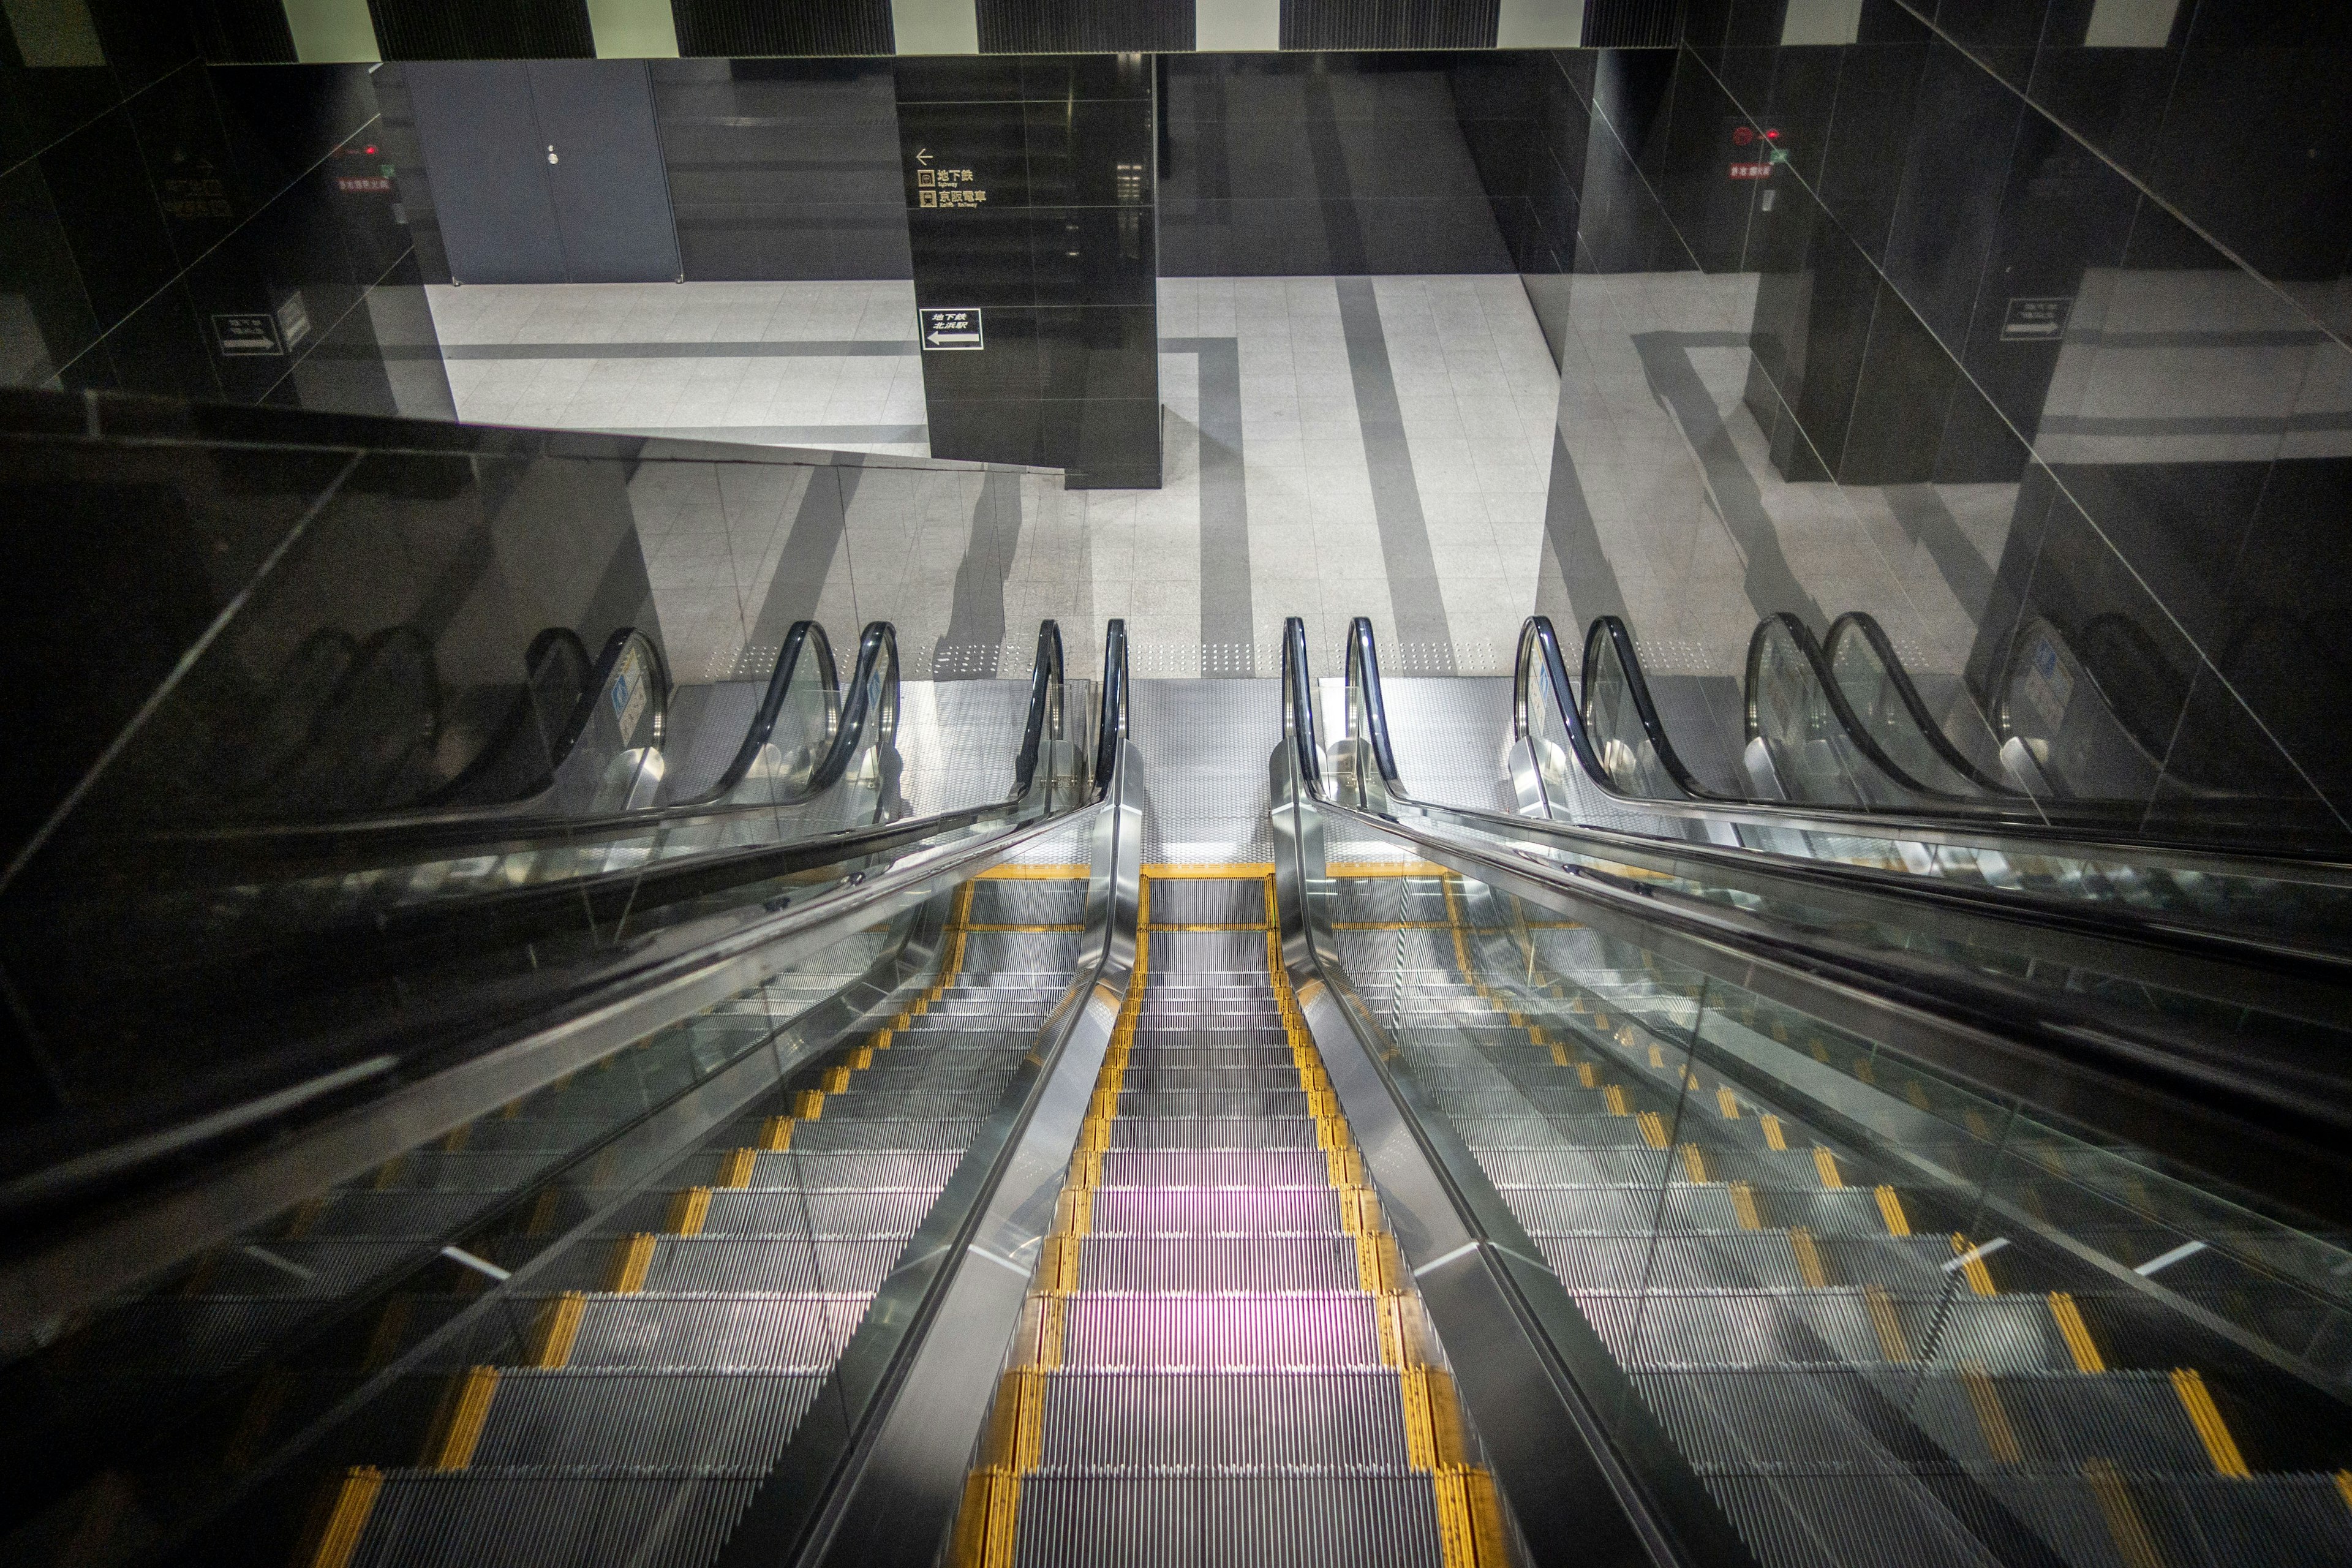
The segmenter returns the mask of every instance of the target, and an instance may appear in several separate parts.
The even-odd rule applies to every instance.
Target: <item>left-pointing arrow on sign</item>
[[[932,156],[926,146],[919,149],[915,156],[917,163],[927,166],[932,162]]]

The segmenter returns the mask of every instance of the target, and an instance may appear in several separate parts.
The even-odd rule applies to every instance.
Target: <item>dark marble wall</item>
[[[1702,0],[1646,125],[1624,119],[1625,142],[1700,267],[1759,274],[1748,401],[1786,477],[1857,484],[2016,482],[2018,501],[1967,674],[1979,702],[1997,709],[2027,644],[2046,625],[2068,644],[2130,739],[2152,826],[2191,822],[2216,791],[2247,791],[2295,807],[2279,820],[2315,834],[2352,816],[2352,637],[2336,605],[2352,565],[2352,360],[2343,304],[2352,236],[2341,76],[2348,24],[2330,9],[2183,0],[2138,47],[2093,40],[2091,0],[1866,0],[1853,43],[1781,46],[1784,0]],[[1768,147],[1769,178],[1728,177]]]
[[[391,172],[394,166],[366,67],[153,65],[7,69],[0,82],[0,383],[117,389],[235,403],[268,403],[367,413],[455,416]]]
[[[1147,58],[1133,56],[978,57],[899,60],[896,68],[903,189],[918,308],[979,310],[982,348],[957,348],[925,335],[922,360],[933,456],[1064,468],[1070,487],[1157,488],[1161,479],[1155,284],[1160,269],[1155,207],[1155,76]]]
[[[682,59],[652,63],[655,101],[683,263],[688,280],[898,279],[912,276],[898,159],[898,110],[890,60]]]
[[[1463,53],[1394,53],[1298,55],[1179,55],[1163,58],[1166,100],[1160,197],[1163,271],[1170,277],[1499,272],[1515,268],[1484,188],[1466,126],[1488,111],[1475,80],[1465,100],[1454,74]]]

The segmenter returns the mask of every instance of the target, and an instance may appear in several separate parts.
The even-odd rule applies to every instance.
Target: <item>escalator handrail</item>
[[[1513,739],[1530,739],[1534,679],[1539,668],[1556,698],[1552,710],[1561,720],[1569,737],[1569,749],[1590,781],[1613,795],[1617,793],[1591,742],[1567,672],[1553,625],[1548,616],[1535,613],[1522,623],[1513,676]]]
[[[1589,702],[1596,667],[1604,646],[1614,651],[1640,723],[1656,756],[1675,784],[1689,799],[1715,804],[1739,804],[1738,797],[1726,796],[1701,784],[1681,758],[1665,732],[1629,630],[1621,618],[1612,614],[1595,617],[1588,630],[1581,668],[1583,700]]]
[[[733,758],[710,786],[693,795],[663,804],[667,810],[686,809],[719,804],[741,783],[772,737],[803,657],[813,657],[828,719],[827,752],[803,789],[790,797],[769,801],[770,805],[797,804],[820,792],[817,777],[845,727],[842,688],[829,638],[819,623],[803,619],[789,626],[751,724]]]
[[[1881,625],[1867,611],[1847,611],[1834,620],[1821,645],[1822,666],[1843,702],[1843,710],[1852,708],[1834,679],[1835,653],[1844,637],[1854,636],[1864,637],[1888,675],[1902,704],[1940,761],[1978,788],[1995,795],[2018,799],[2021,792],[1983,772],[1953,743],[1939,723],[1935,721],[1906,666]],[[1857,716],[1856,734],[1863,732]]]
[[[560,767],[584,735],[602,695],[633,644],[643,648],[652,678],[648,700],[654,710],[654,734],[657,740],[665,732],[668,703],[672,689],[666,661],[654,639],[635,628],[625,626],[613,632],[599,657],[585,689],[574,705],[551,754],[551,772]]]
[[[257,828],[217,828],[155,836],[193,864],[206,847],[217,850],[241,870],[265,860],[323,860],[329,868],[355,856],[467,851],[482,855],[518,851],[541,837],[560,837],[569,847],[579,847],[604,837],[639,834],[692,818],[717,819],[760,815],[812,799],[840,779],[861,746],[870,710],[878,707],[885,726],[895,721],[899,669],[893,626],[879,620],[866,627],[851,683],[841,698],[841,716],[828,750],[804,791],[787,799],[729,805],[710,800],[711,791],[686,801],[636,810],[573,817],[520,816],[508,806]],[[789,675],[779,659],[779,673],[772,679],[768,700],[778,702]],[[748,737],[736,760],[747,767],[757,748]],[[877,670],[884,671],[879,700],[872,697]]]
[[[1097,749],[1093,770],[1093,790],[1098,798],[1109,789],[1119,742],[1129,738],[1129,648],[1124,618],[1111,618],[1106,627],[1104,671],[1097,733]]]
[[[1041,623],[1031,678],[1031,685],[1022,748],[1017,756],[1013,796],[1017,799],[1029,792],[1044,742],[1066,738],[1062,733],[1046,734],[1051,713],[1053,727],[1059,731],[1066,710],[1053,699],[1064,686],[1064,650],[1057,623],[1049,617]]]
[[[2110,825],[2104,816],[2088,825],[2051,818],[2023,796],[2014,815],[1979,805],[1964,813],[1916,815],[1801,805],[1711,794],[1699,785],[1687,798],[1635,795],[1620,789],[1587,748],[1576,755],[1594,788],[1631,810],[1675,818],[1751,823],[1789,830],[1980,847],[1989,832],[2032,841],[2035,854],[2131,857],[2144,864],[2195,870],[2210,868],[2196,862],[2220,855],[2294,867],[2294,877],[2307,879],[2315,876],[2352,881],[2352,868],[2340,855],[2320,850],[2305,857],[2266,843],[2258,850],[2242,850],[2224,841],[2170,839],[2134,833],[2107,838],[2087,829]],[[1538,644],[1534,656],[1522,658],[1514,675],[1514,740],[1529,740],[1527,715],[1535,697],[1531,677],[1538,664],[1549,671],[1562,717],[1588,736],[1567,680],[1555,631],[1548,616],[1537,614],[1522,625],[1522,648],[1531,637]],[[1640,707],[1648,691],[1637,661],[1625,665]],[[1599,617],[1587,642],[1588,655],[1603,630]],[[1622,658],[1631,647],[1630,634],[1617,646]],[[1654,705],[1644,728],[1656,717]]]
[[[2053,898],[2029,891],[1979,888],[1871,867],[1831,863],[1760,849],[1740,849],[1421,800],[1410,792],[1394,763],[1380,679],[1375,634],[1368,618],[1359,617],[1351,624],[1347,651],[1349,684],[1360,688],[1385,788],[1394,800],[1437,821],[1498,837],[1528,839],[1594,858],[1693,862],[1768,892],[1860,894],[2011,922],[2025,921],[2090,936],[2288,974],[2314,984],[2352,987],[2352,954],[2291,943],[2237,927],[2220,927],[2111,903]],[[1544,617],[1531,616],[1522,637],[1522,655],[1539,637],[1559,657]],[[1517,688],[1523,716],[1527,687]],[[1528,738],[1522,717],[1516,738]],[[1303,635],[1297,657],[1305,668]]]
[[[1776,627],[1794,644],[1830,707],[1834,721],[1849,743],[1888,781],[1930,805],[1948,803],[1960,812],[1976,804],[1975,798],[1934,787],[1914,777],[1882,749],[1852,707],[1832,672],[1818,639],[1802,621],[1789,612],[1775,612],[1761,618],[1751,637],[1745,667],[1743,711],[1744,739],[1753,742],[1763,735],[1759,708],[1759,666]]]
[[[524,656],[525,685],[489,739],[457,774],[426,794],[419,805],[425,807],[444,805],[498,766],[511,747],[519,743],[524,729],[537,721],[536,681],[543,663],[552,650],[564,647],[573,651],[582,668],[589,671],[584,682],[593,686],[596,663],[587,653],[584,644],[572,628],[559,626],[543,628],[532,640]],[[541,785],[551,776],[551,768],[541,778]]]

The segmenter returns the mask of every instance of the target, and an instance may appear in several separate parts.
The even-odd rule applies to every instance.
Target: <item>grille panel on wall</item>
[[[590,58],[596,53],[585,0],[508,0],[486,5],[479,0],[367,0],[380,49],[385,60]]]
[[[680,52],[685,57],[885,55],[894,52],[895,39],[889,0],[671,0]]]
[[[1581,37],[1582,46],[1589,47],[1672,47],[1681,40],[1683,0],[1587,0]]]
[[[1066,53],[1108,51],[1186,51],[1194,47],[1196,34],[1194,0],[977,0],[980,47],[983,53]]]
[[[1499,0],[1282,0],[1279,41],[1283,50],[1315,50],[1404,48],[1493,48],[1497,40]]]

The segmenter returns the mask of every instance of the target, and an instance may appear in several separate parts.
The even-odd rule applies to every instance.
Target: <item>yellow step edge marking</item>
[[[2054,1291],[2048,1296],[2050,1310],[2078,1371],[2084,1373],[2097,1373],[2105,1371],[2104,1360],[2073,1296],[2069,1292]]]
[[[1960,1270],[1973,1292],[1981,1297],[1990,1297],[1999,1293],[1983,1255],[1961,1234],[1954,1233],[1951,1237],[1951,1244],[1956,1257],[1964,1258]]]
[[[1844,1184],[1833,1152],[1825,1146],[1816,1145],[1813,1150],[1813,1160],[1822,1185],[1827,1189],[1843,1189]]]
[[[2338,1493],[2347,1509],[2352,1509],[2352,1470],[2337,1470],[2333,1477]]]
[[[1791,1227],[1788,1234],[1792,1254],[1799,1272],[1806,1286],[1816,1289],[1826,1289],[1829,1282],[1812,1235],[1806,1226]]]
[[[1735,1214],[1743,1228],[1753,1230],[1764,1228],[1752,1189],[1747,1182],[1733,1182],[1727,1186]]]
[[[1605,1107],[1610,1114],[1622,1117],[1629,1114],[1629,1109],[1622,1086],[1612,1084],[1603,1087],[1603,1096]]]
[[[1727,1085],[1717,1089],[1717,1099],[1719,1110],[1725,1119],[1738,1120],[1740,1115],[1739,1103],[1735,1094]]]
[[[1913,1357],[1892,1299],[1885,1289],[1876,1286],[1866,1286],[1864,1292],[1866,1306],[1885,1359],[1890,1363],[1909,1363]]]
[[[1666,1131],[1662,1120],[1656,1111],[1644,1110],[1637,1114],[1636,1123],[1644,1142],[1653,1149],[1662,1150],[1667,1147],[1668,1142]]]
[[[2251,1479],[2251,1474],[2236,1443],[2199,1371],[2185,1368],[2173,1371],[2170,1382],[2205,1447],[2218,1474],[2233,1479]]]
[[[1405,1428],[1408,1467],[1424,1472],[1434,1469],[1435,1438],[1432,1425],[1427,1387],[1427,1368],[1403,1368],[1398,1375],[1400,1401]]]
[[[738,1148],[722,1157],[714,1184],[718,1188],[740,1189],[748,1188],[756,1171],[758,1151],[749,1148]]]
[[[793,1115],[796,1121],[814,1121],[821,1119],[825,1095],[821,1089],[802,1089],[796,1095]]]
[[[1759,1123],[1763,1131],[1768,1148],[1776,1151],[1785,1151],[1788,1147],[1780,1123],[1777,1116],[1767,1114],[1759,1117]]]
[[[608,1273],[608,1290],[621,1294],[637,1293],[643,1289],[655,1252],[656,1237],[647,1233],[639,1233],[622,1239],[615,1247],[614,1261]]]
[[[534,1326],[529,1365],[544,1369],[560,1369],[568,1365],[584,1314],[585,1298],[582,1291],[567,1291],[543,1305]]]
[[[1890,1184],[1880,1184],[1874,1190],[1876,1202],[1888,1233],[1892,1237],[1907,1237],[1913,1234],[1897,1190]]]
[[[468,1468],[485,1426],[501,1373],[492,1366],[475,1366],[461,1375],[447,1394],[422,1464],[427,1468],[443,1471],[460,1470]]]
[[[2101,1509],[2110,1535],[2126,1568],[2164,1568],[2163,1563],[2121,1473],[2110,1460],[2094,1459],[2085,1462],[2084,1473]]]
[[[790,1149],[793,1125],[792,1119],[782,1116],[771,1116],[764,1122],[758,1148],[769,1152],[781,1152]]]
[[[1090,879],[1092,872],[1091,865],[1080,863],[1001,863],[979,874],[979,880],[1083,880]]]
[[[1968,1363],[1960,1368],[1960,1377],[1994,1463],[2013,1466],[2023,1463],[2022,1451],[2000,1395],[1998,1386],[1982,1366]]]
[[[1589,1089],[1599,1087],[1598,1069],[1597,1064],[1591,1062],[1582,1062],[1576,1065],[1580,1086]]]
[[[1679,1146],[1679,1152],[1685,1172],[1693,1183],[1706,1184],[1712,1180],[1707,1169],[1702,1149],[1697,1144],[1685,1143]]]
[[[316,1543],[304,1558],[308,1568],[349,1568],[383,1482],[381,1470],[371,1466],[350,1468],[337,1486],[331,1503],[323,1509]]]
[[[1648,1054],[1650,1067],[1663,1070],[1665,1066],[1662,1047],[1654,1042],[1650,1045]],[[1632,1044],[1632,1040],[1628,1039],[1622,1043]]]
[[[711,1188],[697,1186],[681,1190],[674,1195],[667,1214],[666,1228],[671,1234],[688,1237],[700,1235],[708,1217],[711,1194]]]

